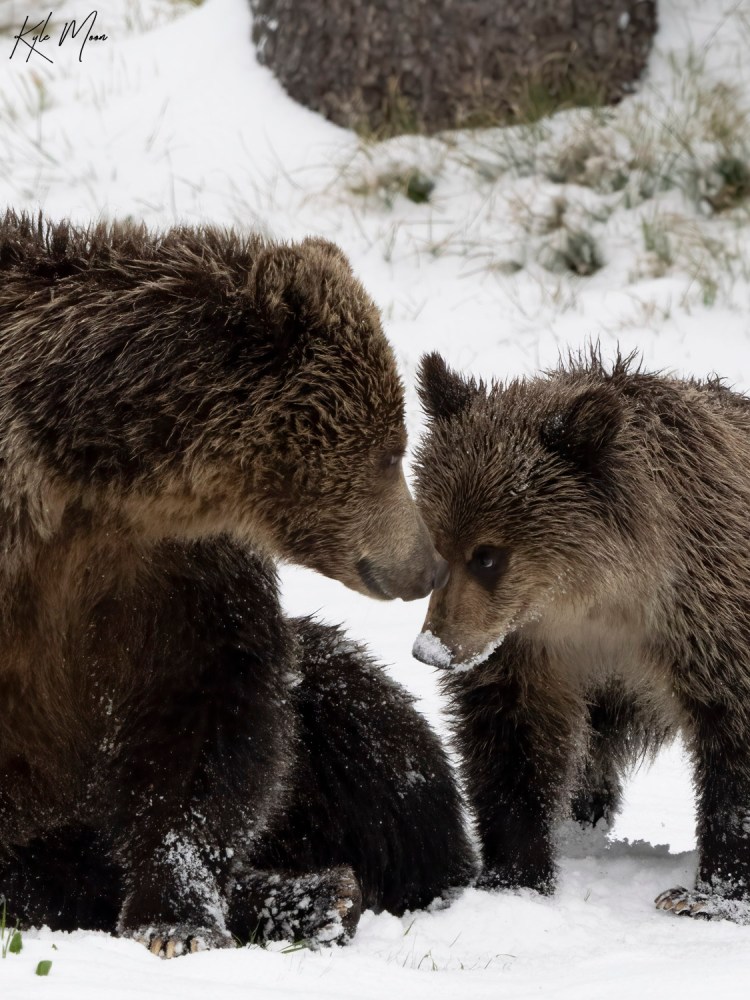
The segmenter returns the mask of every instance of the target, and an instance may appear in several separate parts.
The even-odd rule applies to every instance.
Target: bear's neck
[[[98,537],[118,537],[137,547],[154,544],[166,538],[189,540],[229,533],[254,548],[268,553],[273,551],[272,537],[263,514],[264,487],[261,461],[249,461],[240,478],[228,462],[212,462],[197,456],[192,462],[162,470],[155,464],[133,483],[116,474],[88,481],[50,466],[46,461],[27,457],[16,461],[17,452],[0,461],[0,573],[33,563],[41,549],[53,543],[65,545],[73,526],[86,525],[93,546],[99,546]],[[77,548],[85,543],[79,538]]]

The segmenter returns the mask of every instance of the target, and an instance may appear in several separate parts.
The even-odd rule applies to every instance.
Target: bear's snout
[[[448,563],[433,550],[432,556],[426,561],[426,565],[417,568],[409,567],[409,571],[393,572],[378,566],[374,561],[364,558],[359,560],[356,567],[359,575],[371,596],[386,600],[400,598],[405,601],[417,600],[428,596],[434,590],[444,587],[448,581],[450,573]]]

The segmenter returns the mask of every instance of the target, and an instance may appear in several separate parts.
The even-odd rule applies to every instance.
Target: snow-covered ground
[[[501,379],[555,363],[559,352],[598,338],[605,354],[638,347],[649,366],[702,375],[715,370],[741,389],[750,389],[750,173],[750,19],[750,0],[660,0],[661,25],[646,81],[619,109],[569,112],[527,127],[369,144],[294,104],[253,56],[247,0],[109,0],[99,8],[95,31],[110,36],[99,42],[57,44],[65,20],[90,13],[78,0],[54,5],[47,43],[13,52],[13,35],[50,11],[22,0],[0,0],[0,202],[81,220],[130,215],[154,224],[213,220],[293,238],[316,232],[340,242],[379,304],[407,382],[411,439],[420,429],[412,376],[421,352],[439,348],[454,366]],[[244,997],[414,998],[493,997],[746,997],[750,978],[750,928],[674,919],[652,907],[658,891],[691,880],[695,863],[693,802],[687,765],[676,747],[633,778],[611,843],[567,844],[557,896],[466,891],[450,908],[403,917],[365,914],[353,944],[323,952],[251,948],[159,961],[135,943],[89,934],[25,933],[22,952],[0,960],[1,1000]],[[283,574],[286,606],[295,613],[316,611],[368,642],[390,672],[414,692],[429,719],[441,727],[441,705],[432,670],[410,659],[410,646],[422,623],[424,604],[377,604],[303,571],[289,567]],[[435,183],[428,203],[416,204],[405,196],[415,172]],[[48,978],[33,975],[42,959],[53,960]]]

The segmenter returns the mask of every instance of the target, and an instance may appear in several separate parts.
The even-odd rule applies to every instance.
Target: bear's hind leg
[[[256,943],[272,940],[304,941],[313,944],[342,943],[354,935],[362,910],[362,895],[359,883],[352,869],[346,865],[334,868],[301,874],[285,871],[263,871],[255,869],[240,877],[232,888],[229,924],[242,942]]]
[[[301,681],[293,688],[294,706],[298,717],[299,739],[288,807],[263,838],[254,860],[259,866],[302,873],[348,866],[353,869],[361,886],[364,907],[398,914],[425,906],[454,887],[468,884],[476,866],[469,842],[457,783],[440,740],[415,708],[411,697],[378,666],[364,649],[335,628],[307,619],[294,621],[299,643],[298,668]]]
[[[603,825],[605,829],[610,829],[621,806],[623,776],[641,760],[654,755],[669,734],[664,724],[650,714],[634,695],[618,682],[612,682],[590,695],[589,705],[589,743],[580,776],[571,801],[572,818],[585,829]]]
[[[750,750],[747,725],[734,706],[726,704],[693,704],[689,704],[693,722],[692,733],[688,733],[688,745],[694,760],[698,818],[697,829],[699,864],[695,889],[677,887],[660,894],[655,901],[657,907],[681,916],[726,919],[742,924],[750,924]]]

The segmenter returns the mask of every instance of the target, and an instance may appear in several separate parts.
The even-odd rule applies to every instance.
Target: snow
[[[449,669],[455,672],[463,672],[471,670],[478,665],[486,661],[501,644],[505,638],[504,634],[487,643],[481,651],[464,661],[460,662],[452,662],[452,655],[450,649],[435,635],[429,629],[420,633],[415,640],[413,645],[412,654],[421,661],[440,668]]]
[[[441,668],[449,668],[451,665],[452,653],[442,641],[429,630],[425,630],[418,635],[413,644],[412,655],[422,662]]]
[[[604,355],[638,348],[647,366],[700,376],[715,370],[740,390],[750,389],[750,246],[747,203],[722,207],[721,157],[748,156],[750,0],[659,0],[660,30],[645,82],[617,110],[568,112],[529,127],[368,144],[292,102],[252,54],[248,0],[109,0],[96,25],[109,39],[87,44],[80,62],[77,43],[56,44],[65,19],[89,13],[74,0],[55,4],[47,50],[55,62],[7,56],[28,9],[20,0],[0,1],[0,202],[81,220],[130,215],[156,225],[210,220],[295,238],[314,232],[339,242],[379,305],[407,385],[407,421],[413,443],[422,425],[413,382],[420,354],[437,348],[458,370],[503,379],[554,365],[560,352],[599,339]],[[691,886],[695,868],[694,806],[688,765],[678,745],[634,775],[610,842],[601,832],[585,841],[561,834],[561,878],[554,897],[466,890],[450,906],[400,917],[366,913],[352,944],[319,952],[282,947],[218,950],[160,962],[136,942],[87,933],[24,933],[22,953],[0,960],[0,998],[11,1000],[153,1000],[220,998],[374,998],[595,998],[746,996],[750,967],[750,930],[737,924],[676,919],[654,909],[653,898],[672,886]],[[419,708],[442,733],[447,731],[435,672],[409,655],[425,616],[426,604],[375,603],[300,569],[288,567],[281,574],[288,611],[343,623],[417,696]],[[436,183],[427,205],[407,200],[405,180],[415,170]],[[604,266],[586,277],[570,272],[592,259],[579,234],[593,239]],[[53,960],[48,978],[33,975],[38,961]]]

